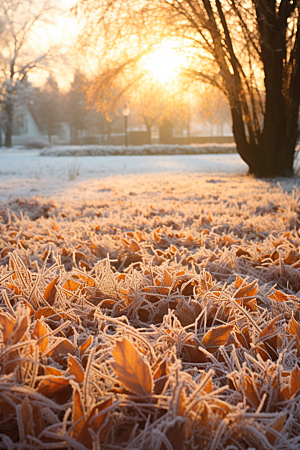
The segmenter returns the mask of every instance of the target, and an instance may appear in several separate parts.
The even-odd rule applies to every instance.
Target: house
[[[22,109],[23,110],[19,110],[15,116],[13,128],[12,141],[13,146],[19,145],[21,146],[26,145],[35,140],[40,140],[48,142],[48,136],[43,132],[33,105],[33,101],[28,101]],[[70,129],[67,123],[62,123],[60,129],[59,135],[52,136],[51,142],[55,144],[64,144],[70,142]],[[5,141],[5,136],[2,130],[2,146]]]
[[[37,117],[34,111],[33,104],[32,102],[28,101],[23,109],[16,115],[13,128],[12,143],[14,145],[25,145],[34,139],[44,137]]]

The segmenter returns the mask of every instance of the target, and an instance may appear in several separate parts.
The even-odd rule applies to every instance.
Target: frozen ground
[[[0,448],[17,450],[26,449],[66,448],[76,450],[98,448],[99,441],[103,450],[187,449],[226,450],[300,450],[300,368],[300,200],[299,179],[275,180],[255,179],[246,175],[247,167],[237,155],[84,157],[40,157],[38,151],[0,150],[0,419]]]
[[[213,173],[219,173],[231,175],[235,174],[242,175],[246,173],[247,167],[237,154],[223,155],[184,155],[162,156],[127,156],[67,157],[39,156],[39,150],[8,150],[0,149],[0,199],[5,200],[18,196],[25,196],[40,195],[48,197],[54,196],[58,198],[65,198],[65,194],[72,195],[74,199],[98,197],[103,194],[107,185],[136,185],[146,190],[153,180],[165,179],[180,175],[190,178],[191,174],[198,177]]]
[[[200,194],[201,188],[225,195],[224,188],[226,182],[226,191],[239,187],[247,191],[251,185],[253,189],[268,189],[279,182],[285,190],[292,191],[294,187],[299,187],[299,179],[279,180],[271,181],[255,180],[250,177],[246,177],[247,167],[238,154],[146,156],[127,156],[67,157],[40,156],[39,150],[0,149],[0,200],[4,202],[19,197],[41,196],[47,198],[54,198],[58,201],[64,203],[99,200],[113,196],[136,195],[143,194],[149,197],[165,191],[173,192],[176,196],[180,191],[187,192],[191,196]]]

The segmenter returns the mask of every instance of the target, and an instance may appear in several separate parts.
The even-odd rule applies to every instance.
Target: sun
[[[144,59],[144,68],[157,80],[164,84],[173,79],[177,76],[180,70],[184,63],[184,59],[182,55],[179,55],[177,50],[175,44],[171,42],[164,42],[156,51],[148,55]]]

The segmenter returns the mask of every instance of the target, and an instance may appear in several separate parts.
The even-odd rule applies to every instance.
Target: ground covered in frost
[[[300,449],[300,271],[300,203],[299,180],[256,180],[245,175],[245,166],[226,154],[219,164],[211,163],[211,173],[202,171],[198,159],[193,159],[189,170],[174,169],[171,158],[168,171],[152,170],[153,160],[143,174],[118,171],[93,178],[84,166],[74,179],[63,179],[59,159],[52,158],[58,168],[51,175],[49,165],[41,179],[29,176],[39,155],[28,152],[14,173],[14,161],[5,160],[9,171],[0,177],[0,328],[0,449],[74,449],[207,450]],[[95,158],[89,158],[94,166],[101,163]]]

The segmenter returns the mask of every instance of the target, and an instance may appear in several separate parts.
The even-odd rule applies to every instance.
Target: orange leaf
[[[289,326],[289,331],[291,334],[296,336],[296,344],[298,358],[300,355],[300,326],[293,316],[292,317]]]
[[[236,275],[236,281],[235,285],[237,289],[238,287],[239,289],[240,285],[241,287],[244,281],[240,276]],[[238,254],[237,256],[239,256]]]
[[[75,348],[71,341],[67,339],[62,339],[58,344],[47,353],[47,356],[51,356],[53,359],[57,357],[66,356],[69,354],[67,353],[74,353]]]
[[[285,264],[290,265],[291,265],[298,261],[299,259],[299,253],[297,251],[293,250],[291,250],[284,258],[283,260]]]
[[[211,352],[213,352],[217,349],[222,345],[225,345],[229,337],[230,333],[233,329],[233,325],[224,325],[216,327],[210,329],[205,335],[202,340],[202,343],[207,350]]]
[[[92,410],[89,416],[84,424],[80,433],[77,440],[82,443],[88,448],[92,448],[92,437],[89,431],[90,427],[96,434],[104,420],[107,413],[101,413],[107,408],[112,405],[112,397],[95,406]]]
[[[68,379],[64,377],[52,376],[48,376],[48,378],[41,381],[38,387],[37,391],[42,394],[48,396],[46,397],[51,397],[51,394],[55,393],[69,385],[69,379]]]
[[[140,247],[138,243],[133,239],[130,244],[130,249],[134,252],[138,252],[140,249]]]
[[[46,375],[63,376],[63,371],[60,370],[54,367],[50,366],[46,366],[45,369],[45,373]]]
[[[167,364],[165,358],[159,365],[153,376],[154,380],[154,393],[157,395],[161,394],[163,390],[167,380],[167,376],[169,372],[167,368]]]
[[[289,327],[289,331],[291,334],[296,336],[298,341],[300,340],[300,326],[296,320],[292,316]]]
[[[256,295],[258,289],[257,280],[256,280],[252,282],[252,283],[245,286],[240,287],[235,293],[234,296],[234,298],[239,299],[252,297]]]
[[[72,279],[70,279],[66,281],[63,286],[63,289],[67,291],[66,296],[68,299],[72,297],[74,292],[76,292],[80,287],[81,285],[82,284]]]
[[[270,298],[277,301],[282,302],[289,301],[290,299],[287,295],[278,290],[274,290],[274,293],[269,296],[269,298]]]
[[[77,423],[75,427],[73,428],[72,429],[71,435],[76,438],[79,434],[84,424],[83,420],[84,418],[84,411],[79,391],[76,388],[74,394],[73,406],[72,419],[72,423],[76,423],[79,419],[83,419],[81,421]]]
[[[293,395],[300,389],[300,370],[297,365],[296,365],[291,373],[290,388],[292,396]]]
[[[16,321],[15,319],[7,314],[0,314],[0,326],[3,336],[3,341],[5,345],[7,342],[7,341],[13,332]]]
[[[251,403],[254,408],[256,408],[259,406],[260,402],[260,400],[256,391],[254,388],[253,381],[247,374],[244,374],[244,385],[245,393],[247,400]]]
[[[54,304],[56,292],[56,286],[60,277],[58,275],[46,288],[44,294],[44,298],[49,304],[51,306]]]
[[[69,399],[72,393],[72,389],[69,383],[69,380],[63,377],[49,376],[41,381],[38,387],[37,392],[49,398],[53,399],[60,404],[66,403]]]
[[[284,414],[279,417],[272,426],[271,428],[277,432],[276,434],[271,431],[267,431],[266,433],[266,437],[271,445],[273,446],[278,436],[277,433],[280,433],[282,430],[287,417],[287,414]]]
[[[269,336],[273,335],[276,331],[275,325],[276,321],[277,323],[278,317],[277,317],[271,321],[261,332],[259,336],[259,338],[261,341],[264,337],[264,340]]]
[[[25,440],[27,435],[33,436],[34,434],[32,424],[33,426],[32,413],[32,409],[29,403],[28,402],[27,396],[26,396],[20,408],[22,424],[23,429],[21,433],[20,434],[24,436]]]
[[[28,315],[26,313],[15,328],[13,333],[10,337],[10,342],[11,340],[12,344],[15,344],[21,341],[25,334],[28,330],[30,324],[29,321]]]
[[[18,287],[13,284],[11,284],[7,282],[5,283],[9,288],[10,289],[15,292],[16,295],[21,295],[22,293],[22,292]],[[15,279],[16,277],[15,275],[11,278]]]
[[[81,355],[89,348],[92,343],[93,339],[92,336],[88,336],[90,337],[79,347],[80,353]]]
[[[160,241],[160,237],[156,231],[154,231],[153,234],[156,242],[159,243]]]
[[[41,339],[39,342],[38,343],[39,349],[43,354],[46,350],[48,345],[48,336],[43,339],[42,339],[41,338],[48,333],[47,328],[44,323],[40,320],[35,321],[35,326],[30,338],[34,339],[36,338],[37,340]]]
[[[169,287],[173,286],[172,285],[172,278],[168,271],[164,270],[164,286]]]
[[[121,383],[129,390],[137,395],[144,396],[149,396],[152,392],[153,382],[150,369],[149,364],[144,362],[139,352],[127,338],[125,338],[121,341],[116,341],[116,345],[113,354],[115,361],[111,362],[111,366],[118,376]]]
[[[43,317],[45,318],[48,317],[55,315],[56,313],[54,309],[50,307],[43,307],[45,308],[40,308],[36,311],[35,316],[35,320],[37,320]]]
[[[25,299],[21,299],[20,298],[19,303],[24,305],[28,308],[30,312],[29,313],[30,316],[33,316],[35,314],[35,310],[33,308],[30,303],[28,303]]]
[[[84,378],[84,370],[81,364],[71,355],[69,355],[68,361],[69,371],[70,375],[74,375],[75,379],[76,382],[81,383],[83,382]]]

